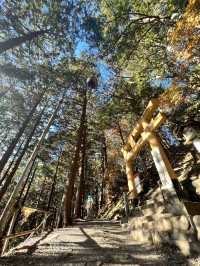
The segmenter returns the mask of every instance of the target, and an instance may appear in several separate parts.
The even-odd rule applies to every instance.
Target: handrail
[[[35,232],[36,229],[32,229],[34,230],[30,230],[16,233],[6,236],[3,237],[2,240],[15,238],[30,234],[33,232]]]
[[[2,240],[15,238],[31,234],[32,233],[34,233],[39,230],[42,225],[43,225],[44,221],[44,220],[48,219],[49,216],[53,214],[51,213],[46,217],[44,217],[39,225],[39,226],[34,229],[26,231],[20,232],[19,232],[5,236],[2,238]]]

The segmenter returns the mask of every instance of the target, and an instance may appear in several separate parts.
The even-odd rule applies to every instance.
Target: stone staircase
[[[157,245],[161,245],[166,244],[176,246],[180,250],[183,255],[187,256],[194,252],[198,252],[200,248],[199,242],[197,240],[196,235],[190,223],[190,219],[183,212],[173,201],[173,199],[168,200],[165,194],[165,192],[161,192],[160,188],[157,188],[150,196],[150,200],[147,200],[143,206],[139,206],[133,217],[129,221],[129,229],[134,240],[144,243],[149,243]],[[200,216],[198,216],[198,220],[200,223]],[[198,225],[197,227],[200,233],[200,228]]]

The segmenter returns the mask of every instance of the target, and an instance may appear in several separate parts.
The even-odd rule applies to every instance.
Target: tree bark
[[[60,206],[57,212],[56,217],[56,228],[59,228],[61,225],[62,215],[62,211],[64,203],[65,194],[63,192],[63,195],[61,201]]]
[[[47,211],[49,211],[53,197],[53,195],[55,188],[57,178],[59,166],[60,165],[60,161],[63,153],[62,151],[59,157],[57,162],[56,169],[53,179],[53,182],[52,183],[50,192],[47,206]]]
[[[19,207],[23,206],[25,200],[24,197],[28,195],[26,195],[27,193],[27,191],[25,192],[25,196],[22,198],[24,191],[30,177],[31,175],[31,181],[33,177],[34,178],[36,170],[37,170],[37,167],[34,167],[36,162],[37,157],[36,157],[32,165],[28,175],[26,181],[23,186],[20,192],[19,198],[20,204],[17,205],[21,205]]]
[[[85,171],[85,164],[86,146],[86,126],[85,124],[84,128],[82,144],[82,152],[81,150],[82,155],[81,162],[81,170],[79,186],[77,202],[76,215],[77,218],[81,218],[81,210],[83,202],[84,196],[84,189]]]
[[[46,210],[49,211],[50,209],[51,204],[53,197],[55,189],[55,187],[58,171],[60,161],[62,154],[62,152],[59,157],[57,162],[56,169],[55,173],[53,177],[51,188],[49,196]],[[45,217],[43,225],[43,232],[46,229],[47,217]],[[52,219],[52,225],[54,222],[55,214],[54,212]]]
[[[42,183],[41,188],[39,194],[38,198],[37,196],[36,208],[39,208],[40,206],[42,195],[44,192],[46,182],[47,178],[47,176],[45,176],[44,181]]]
[[[22,187],[23,187],[33,163],[37,155],[41,145],[45,137],[57,114],[58,110],[59,110],[64,98],[64,93],[56,108],[50,118],[46,127],[40,137],[28,161],[23,172],[21,177],[18,182],[9,199],[1,215],[0,220],[0,237],[2,237],[2,235],[5,229],[7,223],[13,214],[15,206],[18,200],[18,196]]]
[[[125,143],[122,131],[121,127],[119,122],[117,122],[118,131],[123,145],[125,145]]]
[[[34,105],[26,118],[23,123],[21,127],[15,137],[12,141],[7,149],[3,155],[0,161],[0,173],[4,168],[6,164],[14,150],[16,146],[24,132],[34,113],[37,107],[41,101],[43,96],[45,92],[44,90],[40,95],[38,99]]]
[[[82,141],[83,133],[85,122],[86,117],[87,97],[87,91],[85,91],[84,100],[82,108],[82,111],[80,125],[78,130],[77,141],[76,145],[75,150],[74,156],[71,168],[69,174],[69,182],[67,186],[66,187],[64,202],[64,226],[66,226],[70,224],[72,224],[72,204],[74,193],[74,186],[79,167],[80,161],[80,153]]]
[[[11,171],[7,177],[5,182],[3,186],[1,187],[0,192],[0,202],[1,200],[5,194],[7,190],[7,189],[11,182],[13,177],[15,174],[20,164],[23,157],[26,152],[30,142],[34,134],[36,129],[38,126],[40,122],[45,109],[45,107],[44,107],[39,116],[34,126],[27,139],[22,151],[20,155],[17,159],[14,165],[14,166]]]
[[[0,42],[0,54],[6,51],[7,50],[15,47],[18,46],[27,41],[29,41],[33,39],[42,35],[43,35],[49,31],[47,30],[39,30],[41,31],[30,32],[23,36],[9,39],[9,40],[2,42]]]
[[[34,179],[36,171],[37,171],[37,167],[36,165],[33,171],[33,169],[35,162],[34,163],[30,171],[25,184],[20,193],[19,199],[17,204],[18,210],[15,225],[14,223],[13,231],[14,231],[16,226],[21,213],[21,211],[24,205],[28,195],[28,193],[30,189],[32,183]],[[30,181],[26,190],[24,196],[23,195],[25,188],[28,182],[28,180],[30,176],[31,176]],[[32,177],[31,174],[31,172],[32,173]]]
[[[1,178],[0,183],[1,186],[3,182],[10,171],[15,161],[19,154],[22,147],[22,144],[23,146],[25,140],[23,140],[20,144],[18,148],[17,149],[16,153],[14,154],[13,158],[10,162],[5,172]]]
[[[105,180],[106,176],[107,162],[107,152],[106,139],[104,134],[102,141],[102,180],[101,189],[101,193],[100,208],[102,208],[105,199],[104,198],[104,194]]]

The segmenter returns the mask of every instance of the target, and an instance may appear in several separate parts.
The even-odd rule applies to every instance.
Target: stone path
[[[140,244],[131,240],[129,232],[128,232],[120,227],[119,223],[104,221],[92,221],[88,222],[79,222],[74,226],[66,228],[55,230],[49,233],[44,233],[39,237],[33,237],[19,245],[17,248],[10,252],[0,259],[0,265],[18,265],[22,266],[29,265],[46,265],[50,266],[67,265],[89,265],[93,266],[98,265],[150,265],[154,266],[177,265],[189,265],[185,258],[178,255],[170,254],[169,249],[166,252],[158,250],[154,247],[149,245]]]

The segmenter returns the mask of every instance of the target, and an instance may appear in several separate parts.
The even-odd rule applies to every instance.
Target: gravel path
[[[177,252],[173,250],[167,249],[158,250],[154,247],[149,245],[140,244],[131,240],[129,233],[120,227],[119,223],[104,221],[92,221],[90,222],[79,222],[74,226],[66,228],[55,230],[49,233],[44,233],[39,237],[34,237],[24,242],[4,257],[0,259],[0,265],[11,265],[15,266],[40,265],[56,266],[61,265],[89,265],[93,266],[98,265],[142,265],[163,266],[167,265],[171,266],[178,265],[200,265],[194,261],[189,262]]]

